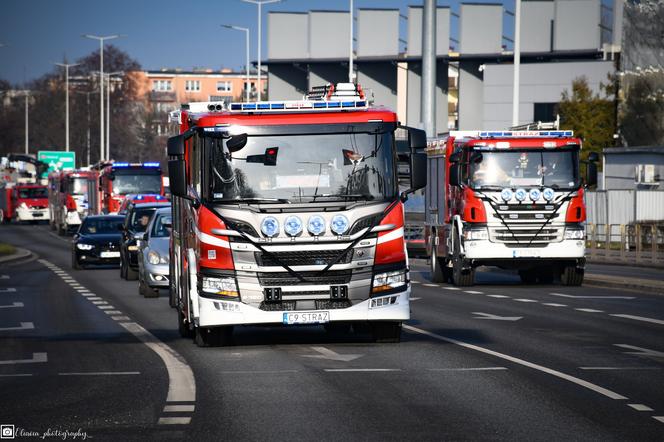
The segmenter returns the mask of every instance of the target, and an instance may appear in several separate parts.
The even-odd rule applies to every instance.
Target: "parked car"
[[[119,228],[123,221],[123,217],[115,215],[97,215],[86,217],[83,221],[73,238],[71,252],[72,266],[75,270],[87,265],[117,265],[120,260],[120,244],[121,236]]]
[[[144,203],[133,202],[129,204],[124,219],[121,230],[122,237],[120,250],[121,254],[121,259],[120,274],[121,278],[129,280],[136,280],[138,277],[138,246],[136,242],[136,235],[143,233],[146,229],[152,215],[158,208],[171,206],[167,200],[162,202]]]
[[[148,227],[144,233],[137,236],[139,246],[138,259],[138,271],[139,293],[145,297],[159,297],[159,288],[168,288],[169,284],[169,243],[171,220],[171,208],[160,208],[154,212]]]

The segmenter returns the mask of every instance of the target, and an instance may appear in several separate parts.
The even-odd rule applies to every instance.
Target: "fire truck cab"
[[[590,154],[585,181],[580,177],[579,159],[582,142],[569,131],[552,130],[548,131],[470,131],[452,132],[446,137],[430,140],[427,148],[429,184],[426,191],[426,228],[425,232],[427,253],[430,259],[432,280],[439,282],[451,280],[455,285],[468,286],[474,284],[475,268],[485,265],[517,270],[524,283],[550,283],[558,276],[565,285],[580,285],[583,280],[585,261],[585,218],[584,187],[597,184],[596,154]]]
[[[131,194],[154,194],[163,195],[162,175],[159,162],[134,163],[118,162],[111,162],[97,166],[99,170],[99,190],[100,212],[106,214],[117,213],[126,195]]]
[[[48,193],[47,186],[35,184],[20,184],[13,187],[11,193],[11,204],[12,210],[8,215],[17,222],[36,221],[49,221],[48,198]]]
[[[96,190],[97,172],[90,170],[78,170],[74,171],[53,172],[49,176],[49,207],[51,227],[61,235],[78,228],[84,218],[88,215],[97,213],[98,197]]]
[[[402,322],[409,319],[410,286],[404,236],[404,201],[408,193],[425,186],[426,155],[415,151],[426,146],[424,131],[408,128],[410,143],[410,190],[398,193],[397,160],[394,133],[398,126],[396,114],[384,108],[370,106],[360,87],[350,83],[317,88],[302,100],[230,104],[229,110],[215,103],[186,104],[177,116],[182,133],[168,140],[170,186],[173,198],[173,221],[170,264],[172,302],[177,305],[181,335],[194,337],[199,346],[229,344],[233,325],[320,324],[331,330],[370,329],[377,341],[399,342]]]

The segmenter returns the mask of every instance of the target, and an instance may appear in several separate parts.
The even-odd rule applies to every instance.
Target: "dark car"
[[[154,212],[159,208],[170,207],[168,200],[163,202],[145,203],[133,202],[128,205],[121,230],[121,245],[120,249],[121,255],[120,277],[124,279],[135,280],[138,278],[138,248],[136,235],[140,235],[145,231],[150,220]]]
[[[72,239],[72,267],[77,270],[86,265],[118,265],[120,258],[120,242],[121,238],[119,227],[122,223],[124,217],[113,215],[87,216]]]

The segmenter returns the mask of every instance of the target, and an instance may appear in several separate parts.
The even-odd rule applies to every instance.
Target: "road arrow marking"
[[[639,356],[651,358],[658,360],[664,360],[664,352],[648,349],[630,345],[624,344],[614,344],[615,346],[620,347],[626,349],[634,350],[636,351],[626,352],[625,353],[634,355]]]
[[[1,304],[0,309],[8,308],[11,308],[24,307],[24,304],[21,302],[13,302],[13,304],[11,305],[2,305]]]
[[[10,365],[17,364],[34,363],[38,363],[47,362],[47,352],[39,352],[37,353],[33,353],[31,359],[15,360],[8,360],[0,361],[0,365]]]
[[[323,359],[339,361],[348,362],[354,360],[363,356],[362,354],[339,354],[331,350],[324,347],[311,347],[311,349],[321,354],[316,355],[303,355],[303,357],[318,359]]]
[[[0,332],[5,331],[27,330],[34,329],[34,324],[31,322],[21,322],[19,327],[12,327],[0,328]]]
[[[476,319],[498,320],[506,321],[517,321],[523,318],[524,317],[519,316],[509,317],[505,317],[491,314],[480,312],[471,312],[475,315],[479,315],[481,317],[476,317],[472,319]]]
[[[568,298],[579,299],[624,299],[628,300],[635,299],[635,297],[623,296],[603,296],[581,295],[571,295],[559,293],[549,293],[549,295]]]

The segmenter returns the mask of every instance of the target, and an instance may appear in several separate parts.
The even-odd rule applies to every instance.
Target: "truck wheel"
[[[191,338],[195,337],[193,332],[190,328],[188,323],[186,322],[184,318],[184,314],[178,309],[177,313],[178,315],[178,330],[181,337],[186,338]]]
[[[475,273],[475,269],[473,268],[464,272],[462,259],[460,256],[460,247],[457,240],[455,240],[454,244],[452,276],[453,282],[455,286],[463,286],[461,287],[472,286],[474,283]],[[459,237],[455,235],[455,239]]]
[[[230,326],[224,326],[220,327],[208,328],[195,327],[195,337],[194,339],[197,346],[202,347],[214,347],[230,345],[231,341],[233,328]]]
[[[126,275],[126,279],[129,281],[134,281],[138,279],[138,272],[130,267],[127,263],[126,265],[126,269],[125,273]]]
[[[372,336],[374,341],[380,343],[399,343],[401,336],[401,329],[402,325],[401,322],[375,322],[370,324],[371,328]]]
[[[447,282],[449,277],[447,269],[441,262],[440,258],[436,255],[435,250],[432,250],[432,254],[430,260],[430,273],[432,282],[436,282],[439,283],[443,282]]]
[[[521,280],[523,284],[535,284],[537,281],[537,275],[535,270],[533,269],[529,269],[525,270],[519,270],[518,273]]]
[[[563,285],[570,286],[578,286],[582,285],[584,277],[584,270],[578,269],[573,265],[569,266],[565,266],[561,274],[561,281]]]

